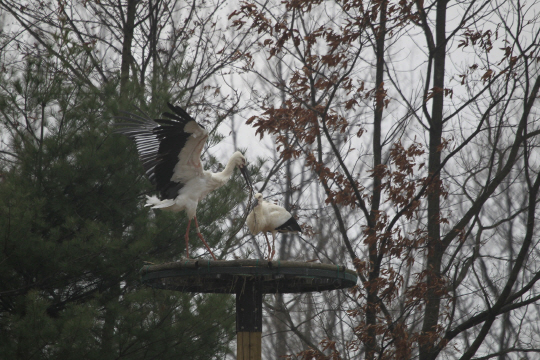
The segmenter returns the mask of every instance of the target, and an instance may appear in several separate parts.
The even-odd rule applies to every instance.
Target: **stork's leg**
[[[268,259],[271,260],[270,258],[272,249],[271,250],[271,246],[266,232],[263,232],[264,236],[265,236],[268,247]]]
[[[214,260],[218,260],[217,259],[204,239],[201,233],[200,232],[198,222],[196,216],[194,217],[197,231],[198,236],[202,241],[212,256]]]
[[[189,231],[190,227],[191,219],[189,219],[187,228],[185,236],[186,248],[186,256],[188,260],[189,258],[189,239]]]
[[[272,232],[273,242],[272,248],[272,252],[270,260],[272,260],[275,254],[275,236],[274,232]]]

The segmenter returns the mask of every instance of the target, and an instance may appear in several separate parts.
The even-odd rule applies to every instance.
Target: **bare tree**
[[[270,3],[244,3],[231,16],[238,29],[248,28],[264,35],[250,55],[278,59],[286,64],[289,76],[285,80],[274,77],[254,61],[252,70],[260,79],[288,94],[279,104],[264,95],[260,104],[263,114],[249,119],[260,134],[274,135],[283,159],[302,159],[313,176],[311,188],[332,210],[326,214],[341,236],[327,238],[327,246],[343,245],[362,282],[344,305],[353,320],[347,331],[355,335],[340,345],[328,338],[301,356],[320,358],[346,352],[364,351],[365,358],[409,358],[432,359],[447,356],[463,359],[502,357],[513,352],[523,357],[540,349],[533,318],[537,318],[536,265],[536,203],[540,180],[536,160],[538,129],[536,100],[540,86],[537,13],[533,4],[480,1],[433,1],[309,2],[284,2],[281,8]],[[529,340],[525,345],[521,339],[526,333]]]
[[[249,44],[243,38],[232,33],[222,33],[221,28],[226,25],[218,17],[219,13],[226,5],[224,1],[207,2],[203,3],[160,0],[138,1],[126,0],[126,2],[55,2],[33,3],[23,6],[16,2],[2,1],[0,5],[18,26],[12,28],[13,41],[18,43],[22,53],[35,51],[35,46],[55,56],[62,64],[63,70],[100,92],[106,85],[113,86],[119,81],[119,92],[129,98],[129,82],[142,85],[151,97],[164,89],[171,94],[173,102],[182,98],[184,102],[208,106],[220,112],[222,116],[238,105],[238,96],[232,91],[220,93],[214,78],[228,67],[235,63]],[[207,100],[210,93],[215,98],[221,96],[218,106]],[[144,100],[147,94],[138,92],[137,96]],[[85,57],[75,56],[85,52]]]

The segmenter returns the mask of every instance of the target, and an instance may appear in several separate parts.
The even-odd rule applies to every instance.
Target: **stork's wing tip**
[[[302,233],[302,230],[300,226],[294,218],[295,217],[292,217],[280,226],[276,228],[277,231],[282,232],[298,232]]]

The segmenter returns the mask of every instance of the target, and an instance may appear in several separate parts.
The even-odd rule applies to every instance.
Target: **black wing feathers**
[[[157,119],[153,120],[141,110],[137,108],[142,115],[126,113],[129,117],[117,117],[124,121],[116,132],[123,133],[135,141],[139,155],[147,176],[160,194],[161,199],[175,199],[183,184],[171,180],[178,160],[178,155],[192,134],[184,132],[185,125],[191,121],[196,121],[183,109],[168,103],[169,108],[175,113],[173,114],[166,112],[162,115],[168,119]]]
[[[176,122],[180,122],[184,124],[184,127],[188,122],[193,121],[197,121],[192,117],[182,108],[168,103],[169,108],[172,110],[174,114],[168,113],[163,113],[163,116],[167,117],[175,121]],[[168,121],[171,122],[170,120],[162,120],[166,122]],[[199,126],[200,126],[204,128],[203,126],[199,124]]]
[[[294,232],[303,232],[297,221],[292,217],[283,224],[276,228],[277,231],[281,233]]]

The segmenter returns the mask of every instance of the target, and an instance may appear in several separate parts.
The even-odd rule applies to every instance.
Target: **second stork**
[[[247,225],[250,231],[254,236],[261,232],[264,234],[269,248],[269,260],[272,260],[275,253],[275,239],[276,233],[293,233],[302,232],[301,228],[292,215],[284,208],[278,205],[266,201],[261,193],[257,193],[255,196],[255,201],[253,209],[248,216],[246,220]],[[272,232],[273,246],[271,247],[267,236],[267,232]]]

